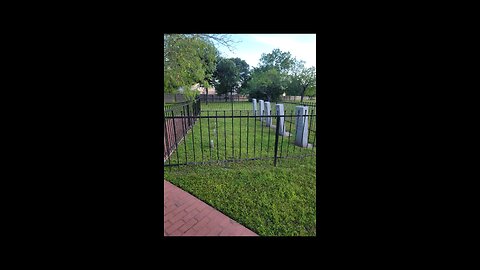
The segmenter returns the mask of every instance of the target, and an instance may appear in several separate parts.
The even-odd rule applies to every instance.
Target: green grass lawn
[[[217,165],[184,166],[165,169],[165,179],[197,197],[261,236],[316,236],[316,161],[315,157],[280,159],[276,167],[273,166],[273,160],[267,160],[247,161]]]

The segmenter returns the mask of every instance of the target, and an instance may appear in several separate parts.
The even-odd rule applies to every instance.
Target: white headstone
[[[270,116],[271,114],[271,106],[270,102],[265,102],[265,116],[268,116],[265,119],[266,126],[268,127],[272,126],[271,125],[272,120]]]
[[[254,97],[252,100],[253,108],[253,115],[257,115],[257,101]]]
[[[308,145],[308,107],[306,106],[296,106],[295,114],[296,116],[296,127],[295,144],[302,147],[307,147]]]
[[[284,117],[282,116],[279,121],[279,134],[282,136],[286,135],[285,134],[285,128],[284,121]],[[284,115],[284,104],[276,104],[276,111],[277,115]]]
[[[259,110],[260,114],[259,113],[260,117],[260,121],[264,120],[262,118],[262,117],[264,114],[264,100],[259,100],[260,106]]]

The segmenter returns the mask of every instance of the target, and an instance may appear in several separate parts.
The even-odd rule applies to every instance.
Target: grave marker
[[[262,117],[264,114],[264,100],[259,100],[260,106],[260,115],[259,113],[260,117],[260,121],[263,121],[263,117]]]
[[[306,106],[296,106],[295,114],[296,116],[296,127],[295,144],[302,147],[307,147],[308,145],[308,115],[308,107]]]
[[[271,106],[270,102],[265,102],[265,114],[267,117],[265,119],[266,126],[269,127],[271,126],[272,121],[270,115],[271,117]]]
[[[286,135],[285,134],[284,116],[281,116],[279,122],[279,134],[282,136]],[[279,115],[284,115],[284,104],[276,104],[276,114]]]

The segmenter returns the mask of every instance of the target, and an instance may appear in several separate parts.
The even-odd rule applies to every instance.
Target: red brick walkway
[[[256,234],[195,197],[175,186],[167,181],[164,181],[164,236],[258,236]]]

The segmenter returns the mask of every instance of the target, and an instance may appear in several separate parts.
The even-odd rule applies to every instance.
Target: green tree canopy
[[[220,59],[217,65],[216,71],[214,72],[215,84],[216,93],[219,95],[221,94],[225,94],[234,92],[238,87],[240,79],[239,71],[235,63],[232,59],[220,58]]]
[[[275,49],[270,53],[266,54],[262,54],[260,59],[259,68],[263,69],[264,70],[268,70],[273,68],[277,70],[281,73],[288,73],[289,71],[292,67],[294,63],[290,52],[283,52],[279,49]]]
[[[164,34],[164,91],[167,93],[176,93],[179,89],[183,88],[185,92],[189,92],[192,86],[196,84],[207,87],[212,83],[212,75],[216,68],[216,60],[219,53],[208,36],[195,34],[191,35],[187,34]]]
[[[270,101],[277,101],[284,90],[284,83],[282,77],[280,73],[277,69],[273,68],[267,70],[261,69],[255,69],[252,75],[252,77],[248,84],[250,98],[255,98],[264,99]]]
[[[248,64],[243,60],[239,58],[231,58],[231,59],[235,64],[238,71],[239,81],[238,83],[239,85],[236,90],[238,93],[242,93],[242,94],[246,93],[247,83],[250,78],[250,68]]]
[[[305,61],[293,59],[293,65],[291,66],[289,78],[286,92],[290,95],[301,95],[301,100],[302,102],[304,97],[307,93],[309,97],[316,93],[312,93],[313,89],[317,90],[316,89],[316,71],[315,67],[305,68]]]

